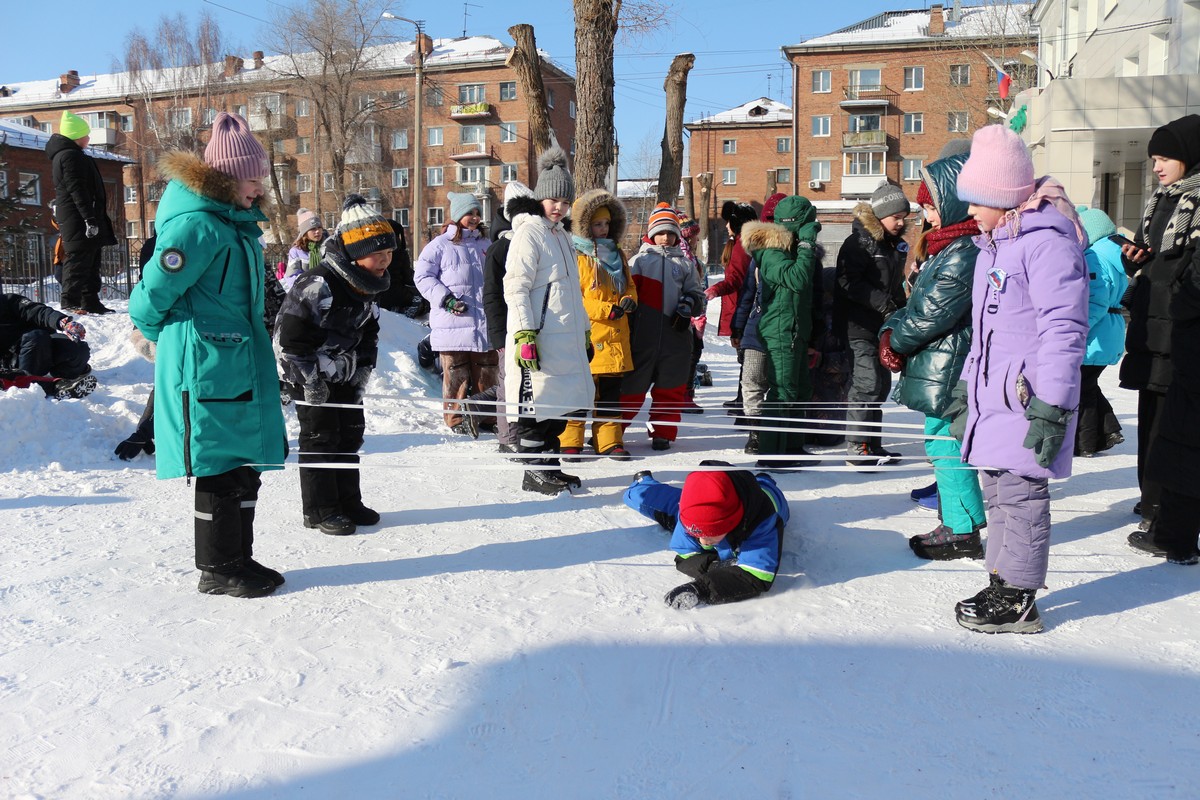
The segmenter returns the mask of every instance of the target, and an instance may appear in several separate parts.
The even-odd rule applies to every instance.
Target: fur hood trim
[[[874,213],[870,204],[866,202],[861,202],[855,206],[853,213],[854,219],[860,223],[869,236],[877,242],[881,242],[885,239],[886,232],[878,218]]]
[[[794,240],[793,233],[781,225],[774,223],[754,221],[744,223],[741,233],[742,246],[749,253],[769,249],[790,250]]]
[[[610,230],[607,237],[615,242],[620,242],[626,230],[627,224],[627,214],[624,204],[610,192],[598,188],[589,191],[577,198],[572,206],[571,216],[580,236],[590,237],[591,222],[594,215],[601,207],[607,207],[611,216]]]
[[[182,151],[175,151],[163,155],[157,163],[157,171],[166,178],[177,180],[195,193],[221,203],[240,207],[238,200],[236,179],[211,167],[200,157],[193,153]],[[254,206],[263,209],[267,203],[266,193],[255,201]]]
[[[152,363],[155,361],[156,347],[155,343],[145,338],[141,331],[135,327],[128,337],[138,355]]]
[[[519,196],[511,199],[505,205],[505,215],[510,222],[515,221],[517,215],[522,214],[530,214],[540,216],[544,216],[543,209],[540,201],[534,199],[528,196]]]

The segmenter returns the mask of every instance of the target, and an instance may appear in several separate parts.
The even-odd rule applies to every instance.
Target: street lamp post
[[[423,63],[424,59],[423,46],[423,21],[414,20],[385,11],[380,16],[384,19],[408,22],[414,26],[416,33],[414,41],[415,105],[413,147],[414,145],[413,168],[414,173],[410,181],[410,187],[412,191],[412,217],[409,222],[413,239],[412,254],[419,254],[422,244],[422,232],[423,228],[421,194],[423,186],[422,169],[422,149]]]

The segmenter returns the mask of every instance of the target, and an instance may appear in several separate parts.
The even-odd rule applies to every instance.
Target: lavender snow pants
[[[986,566],[989,572],[996,574],[1006,582],[1017,587],[1036,590],[1044,587],[1047,572],[1050,541],[1050,502],[1047,479],[1029,478],[1007,471],[983,471],[980,476],[987,512]]]

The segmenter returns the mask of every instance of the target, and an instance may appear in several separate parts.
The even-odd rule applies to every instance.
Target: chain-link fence
[[[7,232],[0,235],[0,280],[4,292],[18,293],[38,302],[54,305],[59,304],[61,292],[61,267],[53,265],[52,240],[39,233]],[[133,240],[124,240],[102,250],[101,269],[102,285],[100,299],[126,299],[139,275],[136,256],[141,243]],[[131,263],[131,251],[134,255]]]

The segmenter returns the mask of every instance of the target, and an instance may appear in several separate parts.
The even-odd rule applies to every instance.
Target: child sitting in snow
[[[363,442],[365,426],[362,398],[376,362],[379,327],[375,295],[389,287],[388,265],[398,243],[388,221],[372,211],[363,197],[354,193],[347,198],[337,231],[325,244],[322,263],[299,276],[288,293],[276,325],[276,341],[282,378],[298,407],[300,480],[305,526],[333,535],[353,534],[358,526],[379,523],[380,515],[362,503],[357,453]],[[345,462],[346,469],[304,469],[303,463]]]
[[[675,567],[693,580],[669,591],[663,600],[674,609],[690,609],[701,603],[714,604],[734,602],[757,596],[771,588],[780,563],[784,527],[790,517],[790,509],[780,489],[768,474],[732,469],[728,471],[702,471],[689,474],[681,489],[658,482],[649,471],[639,472],[623,496],[625,504],[672,532],[670,547],[676,552]],[[704,461],[700,466],[732,466],[718,461]]]

